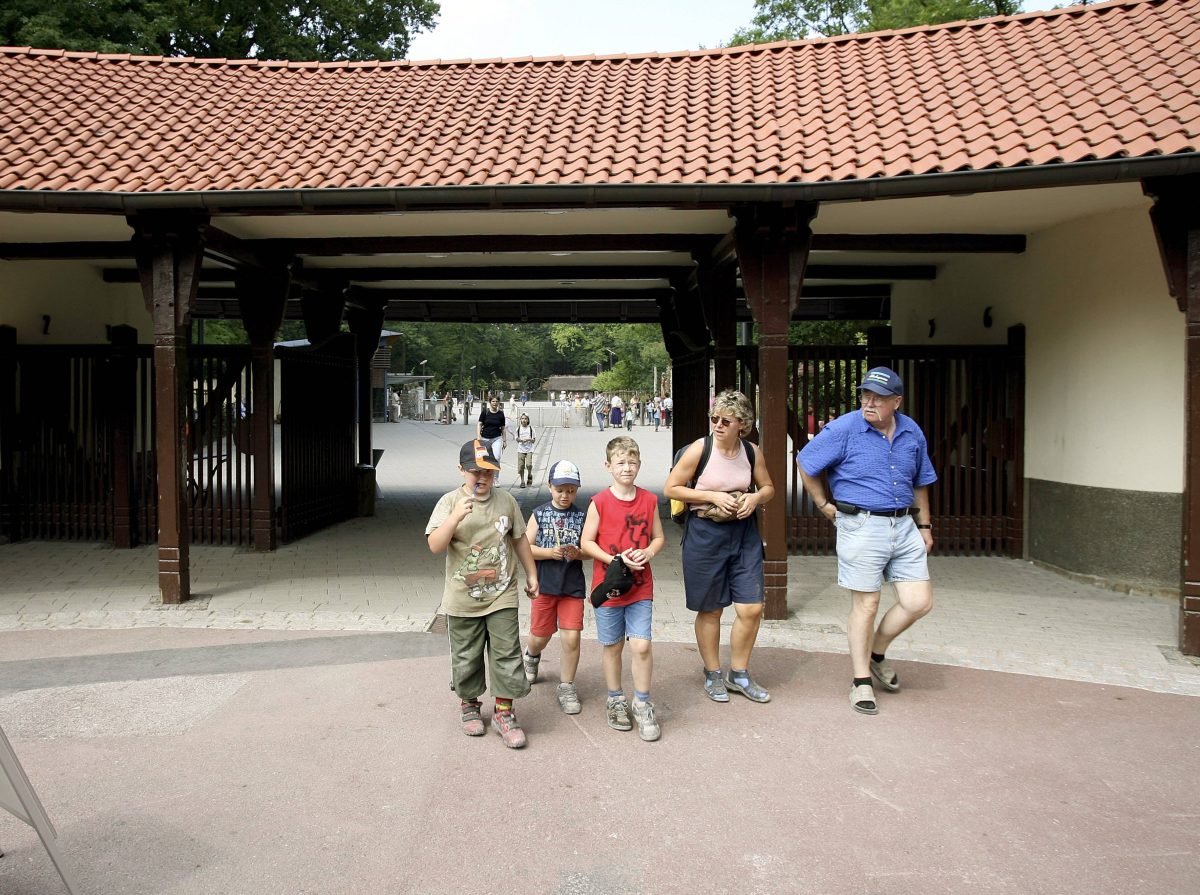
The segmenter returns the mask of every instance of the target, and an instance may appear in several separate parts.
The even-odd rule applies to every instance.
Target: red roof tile
[[[118,192],[535,184],[680,183],[697,184],[818,182],[1200,151],[1200,0],[1136,0],[919,29],[758,46],[667,54],[427,63],[316,63],[170,59],[21,48],[0,49],[0,189]]]

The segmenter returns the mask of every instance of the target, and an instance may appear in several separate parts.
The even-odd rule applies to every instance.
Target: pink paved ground
[[[145,677],[170,675],[172,650],[189,649],[188,686],[238,685],[207,714],[175,733],[20,739],[7,730],[58,831],[83,893],[178,895],[305,893],[700,893],[1194,893],[1199,890],[1200,700],[1135,690],[922,664],[896,663],[905,690],[879,694],[881,715],[866,718],[849,710],[846,657],[764,649],[756,653],[755,676],[775,694],[770,705],[709,703],[699,692],[695,650],[674,644],[656,646],[655,698],[663,723],[663,740],[651,745],[605,727],[598,650],[586,643],[579,683],[585,711],[572,719],[560,713],[552,695],[558,667],[553,646],[534,694],[517,705],[531,742],[524,752],[505,750],[496,734],[470,740],[459,733],[455,700],[447,688],[447,661],[422,641],[398,641],[394,657],[338,664],[342,643],[331,641],[331,659],[312,658],[313,635],[174,631],[166,644],[147,631],[90,632],[74,649],[48,631],[3,635],[0,671],[21,672],[35,656],[91,655],[133,661],[142,650],[165,649]],[[42,895],[63,889],[29,828],[4,814],[0,819],[0,894]],[[73,671],[82,715],[93,693],[140,674]],[[229,643],[251,644],[230,664],[202,661]],[[159,706],[129,705],[131,727]],[[247,658],[268,656],[270,667],[256,668]]]

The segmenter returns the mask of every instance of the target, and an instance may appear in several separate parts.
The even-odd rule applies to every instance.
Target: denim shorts
[[[653,600],[639,600],[626,606],[613,606],[603,605],[595,608],[595,614],[598,642],[605,646],[619,643],[626,637],[651,641],[652,614]]]
[[[702,518],[693,513],[687,521],[683,538],[682,555],[686,605],[689,610],[696,612],[708,612],[722,609],[734,603],[762,603],[764,599],[763,547],[755,516],[721,523]]]
[[[862,593],[874,593],[881,589],[883,581],[929,581],[928,563],[924,542],[912,516],[894,517],[875,516],[864,513],[849,515],[838,512],[835,518],[837,533],[838,585]]]

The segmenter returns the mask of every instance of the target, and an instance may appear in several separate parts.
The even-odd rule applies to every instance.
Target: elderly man
[[[869,369],[859,388],[861,411],[846,414],[829,423],[796,455],[804,487],[818,509],[837,527],[838,584],[852,592],[848,637],[854,676],[849,700],[856,711],[874,715],[878,710],[871,682],[872,674],[886,691],[899,691],[899,677],[884,656],[894,639],[932,609],[932,590],[926,557],[933,544],[928,488],[937,478],[929,459],[925,436],[917,423],[899,412],[905,391],[901,378],[888,367]],[[883,579],[894,583],[898,600],[874,627]],[[832,495],[828,494],[822,476],[825,472]]]

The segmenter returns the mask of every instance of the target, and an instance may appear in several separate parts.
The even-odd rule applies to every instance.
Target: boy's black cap
[[[495,457],[492,451],[490,442],[486,442],[479,439],[474,439],[463,444],[460,450],[460,466],[466,471],[489,470],[496,471],[500,469],[499,462]]]
[[[630,590],[634,583],[633,573],[625,564],[621,557],[617,555],[608,567],[603,581],[592,590],[590,597],[593,606],[598,607],[608,600],[619,596]]]

